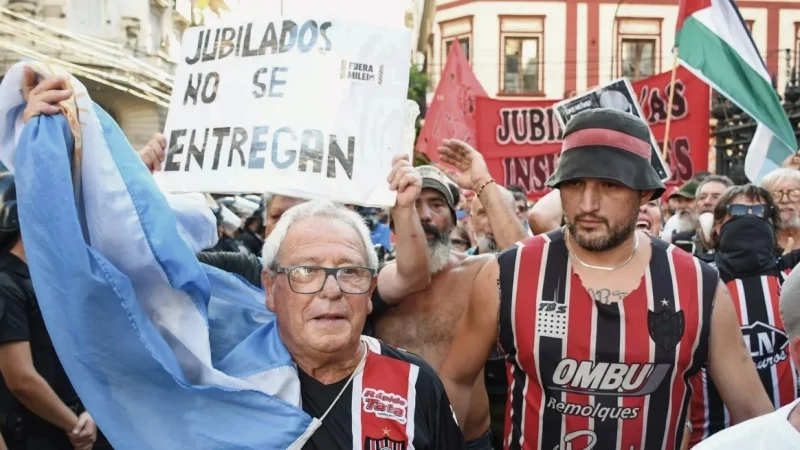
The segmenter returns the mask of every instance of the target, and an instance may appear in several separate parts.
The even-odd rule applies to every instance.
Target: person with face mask
[[[731,293],[745,342],[756,366],[762,384],[776,410],[797,399],[797,375],[786,346],[788,340],[779,312],[780,287],[785,277],[785,273],[797,264],[797,252],[776,256],[776,228],[780,226],[780,211],[768,191],[752,184],[730,187],[722,194],[714,210],[714,227],[711,238],[716,247],[713,264]],[[730,416],[705,368],[692,379],[693,391],[690,418],[691,431],[690,442],[691,446],[732,425]]]

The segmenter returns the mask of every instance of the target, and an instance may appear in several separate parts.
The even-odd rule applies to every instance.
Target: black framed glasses
[[[785,195],[790,202],[796,202],[800,201],[800,190],[796,189],[790,190],[781,190],[771,191],[771,195],[772,195],[776,203],[781,202]]]
[[[727,212],[731,217],[735,217],[747,215],[754,215],[766,219],[770,219],[772,215],[772,206],[761,204],[757,205],[731,204],[727,206]]]
[[[299,294],[314,294],[321,291],[329,277],[333,276],[342,292],[349,294],[363,294],[369,291],[376,270],[364,267],[351,266],[331,268],[316,266],[297,266],[293,267],[278,267],[275,273],[286,274],[291,290]]]

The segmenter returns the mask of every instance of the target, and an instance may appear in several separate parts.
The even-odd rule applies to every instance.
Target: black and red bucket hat
[[[657,199],[663,194],[666,188],[651,163],[652,150],[649,127],[640,119],[629,113],[612,109],[599,108],[579,113],[568,122],[564,130],[561,154],[557,168],[546,183],[548,187],[557,188],[566,181],[589,178],[610,180],[618,182],[634,190],[641,191],[654,191],[652,199]]]

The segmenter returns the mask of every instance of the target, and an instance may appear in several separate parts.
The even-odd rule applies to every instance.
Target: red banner
[[[561,145],[561,130],[551,107],[557,101],[523,101],[505,100],[477,97],[476,132],[477,147],[484,156],[492,176],[504,185],[517,184],[527,191],[530,198],[538,198],[550,191],[544,185],[557,166]],[[671,178],[666,185],[682,185],[696,173],[708,169],[710,92],[707,85],[680,66],[676,78],[667,160],[671,173]],[[667,72],[633,83],[633,88],[638,98],[643,115],[647,120],[656,139],[663,145],[668,104],[671,72]]]
[[[440,158],[437,149],[443,139],[458,139],[475,146],[476,142],[475,133],[476,127],[475,118],[476,106],[475,102],[478,97],[487,95],[472,71],[468,61],[460,45],[452,45],[448,57],[446,65],[443,71],[430,107],[426,114],[424,124],[416,143],[416,150],[425,153],[433,162],[438,162]]]

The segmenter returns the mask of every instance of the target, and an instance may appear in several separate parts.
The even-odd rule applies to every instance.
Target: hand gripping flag
[[[206,207],[202,202],[168,202],[114,121],[94,103],[78,80],[64,73],[75,96],[61,105],[62,115],[35,117],[22,127],[21,116],[25,105],[20,88],[24,65],[31,66],[43,79],[56,75],[51,68],[35,61],[15,65],[0,83],[0,160],[15,173],[22,236],[34,287],[54,346],[75,389],[105,435],[116,449],[299,449],[320,423],[302,412],[296,368],[277,333],[274,317],[263,307],[264,293],[237,277],[198,263],[194,252],[208,240],[207,214],[193,209]]]

